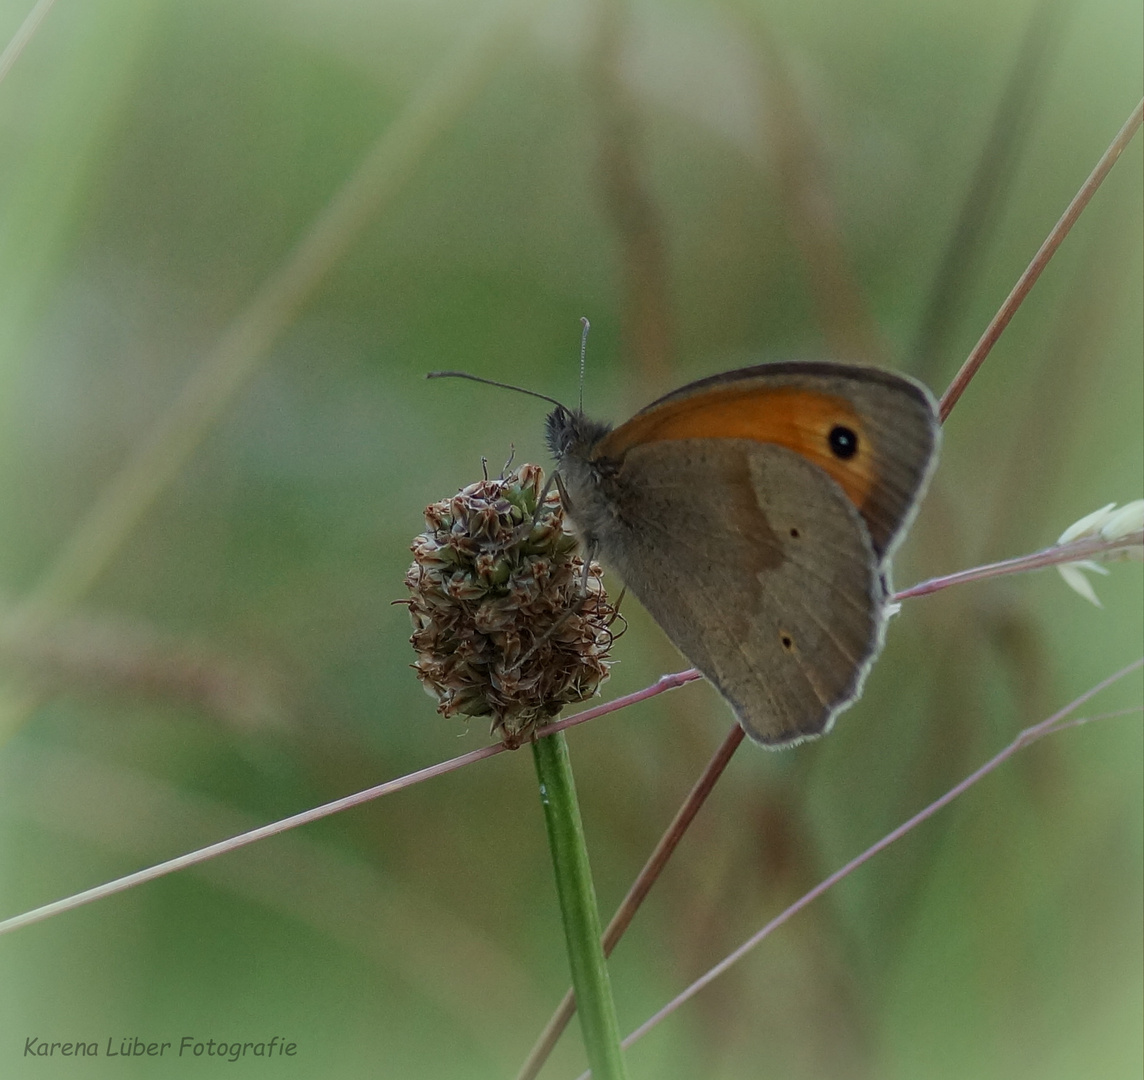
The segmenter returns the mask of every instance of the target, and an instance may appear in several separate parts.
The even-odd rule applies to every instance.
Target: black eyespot
[[[853,457],[858,451],[858,436],[852,429],[842,425],[835,425],[829,433],[828,440],[831,451],[837,457],[844,460]]]
[[[789,651],[793,648],[793,641],[791,637],[787,635],[782,635],[781,640],[783,647]]]
[[[800,533],[798,529],[793,527],[789,530],[789,534],[791,538],[797,539],[800,537]]]

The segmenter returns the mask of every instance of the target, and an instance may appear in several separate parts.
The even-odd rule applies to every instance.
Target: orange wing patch
[[[632,447],[652,442],[693,438],[742,438],[787,447],[822,468],[838,483],[852,503],[861,510],[876,483],[874,455],[860,418],[845,398],[792,388],[765,389],[728,387],[705,390],[693,396],[670,401],[639,414],[604,437],[593,450],[592,457],[620,458]],[[830,432],[839,426],[847,428],[857,436],[858,449],[850,458],[840,458],[831,451]]]

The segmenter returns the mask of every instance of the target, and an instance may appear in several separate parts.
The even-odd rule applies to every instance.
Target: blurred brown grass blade
[[[447,132],[497,68],[534,5],[533,0],[506,0],[485,17],[477,30],[466,26],[457,42],[370,149],[354,173],[326,205],[280,269],[270,277],[188,378],[177,398],[155,421],[116,475],[106,485],[17,612],[31,631],[47,624],[89,590],[117,554],[142,517],[168,487],[249,380],[273,344],[355,240],[361,229],[398,195],[432,147]],[[7,709],[9,730],[36,702],[27,696]]]
[[[763,93],[761,141],[774,156],[776,177],[783,219],[805,266],[810,291],[830,355],[840,359],[877,364],[885,359],[886,349],[882,336],[870,313],[864,294],[853,272],[838,225],[835,197],[829,185],[819,141],[782,47],[762,13],[734,7],[756,46],[757,67]]]
[[[1008,296],[942,397],[940,404],[940,418],[945,421],[1056,251],[1140,126],[1144,113],[1144,99],[1133,111],[1046,239]]]
[[[628,0],[596,0],[593,6],[594,32],[588,55],[587,79],[595,110],[598,144],[597,174],[605,208],[619,242],[621,271],[623,278],[621,306],[623,348],[640,380],[659,391],[670,382],[673,349],[666,246],[661,216],[648,182],[640,152],[640,115],[622,76],[622,62],[629,24]]]
[[[244,662],[215,647],[173,640],[141,623],[103,617],[69,616],[34,634],[28,634],[22,624],[0,613],[0,668],[15,675],[20,683],[46,695],[65,693],[189,704],[243,733],[284,723],[286,715],[275,674],[253,660]]]
[[[602,935],[602,945],[605,956],[609,956],[620,940],[680,841],[716,784],[744,737],[743,730],[736,722],[700,775],[638,875]],[[535,1080],[544,1064],[576,1010],[574,991],[569,990],[537,1040],[517,1076],[517,1080]]]
[[[1032,118],[1044,88],[1050,51],[1059,38],[1062,0],[1041,0],[1032,14],[996,111],[957,221],[939,267],[909,358],[914,373],[928,383],[941,376],[941,351],[947,341],[977,263],[981,258],[988,231],[1000,214],[1008,196]]]

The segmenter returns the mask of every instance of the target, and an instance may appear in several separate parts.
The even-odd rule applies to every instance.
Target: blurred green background
[[[5,916],[486,743],[486,728],[440,719],[412,675],[402,580],[423,508],[508,458],[544,462],[542,402],[464,383],[425,383],[426,370],[457,367],[574,400],[580,315],[593,320],[584,397],[592,414],[616,419],[684,380],[760,359],[848,355],[913,372],[940,391],[1141,94],[1141,5],[1127,0],[1050,3],[932,0],[479,4],[330,0],[59,0],[0,87],[0,669],[0,913]],[[196,1076],[510,1078],[568,979],[531,761],[512,753],[0,939],[0,1076],[19,1077]],[[1031,749],[811,908],[629,1053],[634,1078],[1130,1077],[1142,1075],[1142,741],[1139,715],[1065,733]],[[1142,569],[1123,563],[1096,584],[1104,610],[1085,604],[1052,571],[963,588],[906,604],[864,695],[826,740],[777,755],[744,745],[611,963],[622,1028],[627,1031],[789,902],[1039,720],[1142,652]],[[952,416],[936,481],[896,567],[899,584],[1042,547],[1090,509],[1142,494],[1141,141],[1137,137]],[[709,688],[695,684],[570,735],[602,910],[609,914],[731,720]],[[23,1059],[24,1040],[175,1040],[187,1034],[224,1041],[290,1038],[296,1058],[238,1063]],[[631,599],[608,697],[684,664]],[[103,518],[109,559],[86,566],[95,534],[77,532],[127,461],[147,480],[170,476],[136,518],[122,505]],[[296,258],[296,247],[371,153],[341,244]],[[206,362],[196,401],[208,408],[181,455],[149,434]],[[571,1077],[584,1063],[574,1028],[543,1075]],[[1139,672],[1094,703],[1092,712],[1141,704]],[[0,43],[15,33],[32,4],[2,0]]]

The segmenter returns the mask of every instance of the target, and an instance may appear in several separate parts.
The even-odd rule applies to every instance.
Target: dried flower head
[[[1119,558],[1144,560],[1144,545],[1139,541],[1144,530],[1144,500],[1135,500],[1116,510],[1116,503],[1111,503],[1075,522],[1064,531],[1058,540],[1059,545],[1086,539],[1102,539],[1108,541],[1129,541],[1120,550],[1100,557],[1109,560]],[[1092,560],[1079,560],[1059,565],[1058,570],[1065,582],[1079,594],[1097,606],[1103,606],[1085,575],[1085,571],[1107,575],[1109,570]]]
[[[537,512],[543,486],[543,470],[527,463],[508,475],[471,484],[453,497],[425,508],[427,530],[410,545],[415,559],[406,576],[414,631],[410,641],[419,657],[412,666],[442,715],[492,716],[492,732],[514,747],[527,740],[535,726],[557,714],[564,705],[589,699],[609,673],[608,655],[613,636],[609,627],[616,614],[603,589],[599,564],[591,563],[584,596],[584,565],[574,537],[565,531],[563,509],[556,491],[549,492]]]

